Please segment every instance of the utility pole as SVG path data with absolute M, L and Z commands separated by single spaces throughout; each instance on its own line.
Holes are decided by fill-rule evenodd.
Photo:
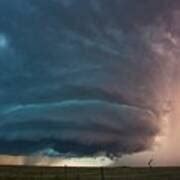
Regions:
M 152 167 L 153 159 L 152 158 L 148 161 L 148 165 L 151 170 Z

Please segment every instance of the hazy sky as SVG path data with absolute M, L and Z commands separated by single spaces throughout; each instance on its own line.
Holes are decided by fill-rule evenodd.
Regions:
M 101 156 L 106 157 L 96 162 L 102 164 L 122 164 L 126 163 L 138 165 L 145 164 L 148 158 L 155 157 L 160 165 L 180 164 L 180 157 L 176 152 L 179 147 L 178 140 L 179 135 L 178 130 L 179 124 L 178 120 L 180 104 L 178 98 L 180 75 L 178 69 L 179 65 L 179 38 L 180 28 L 178 20 L 180 16 L 180 1 L 176 0 L 82 0 L 0 0 L 0 151 L 2 163 L 11 163 L 40 164 L 62 164 L 67 161 L 71 164 L 79 165 L 84 159 L 92 165 L 95 157 Z M 111 162 L 107 157 L 121 157 L 117 162 Z M 51 157 L 43 159 L 43 155 Z

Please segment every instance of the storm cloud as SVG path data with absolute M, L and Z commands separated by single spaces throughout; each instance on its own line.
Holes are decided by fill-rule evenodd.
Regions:
M 172 71 L 172 63 L 171 59 L 175 44 L 172 31 L 173 13 L 178 10 L 180 2 L 175 0 L 132 0 L 44 0 L 0 0 L 0 154 L 27 155 L 48 149 L 60 154 L 70 154 L 76 156 L 90 156 L 100 152 L 118 156 L 143 151 L 151 148 L 160 129 L 161 117 L 168 100 L 170 78 Z

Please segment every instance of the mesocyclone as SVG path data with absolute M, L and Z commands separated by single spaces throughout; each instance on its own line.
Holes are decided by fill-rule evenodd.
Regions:
M 26 1 L 20 0 L 15 1 L 1 0 L 0 5 L 0 111 L 0 140 L 1 144 L 0 151 L 3 154 L 28 155 L 46 149 L 50 149 L 59 154 L 70 154 L 74 156 L 91 156 L 100 152 L 104 152 L 108 155 L 119 156 L 144 151 L 151 148 L 161 128 L 161 118 L 164 113 L 164 108 L 170 98 L 169 91 L 174 67 L 172 59 L 176 50 L 176 40 L 171 26 L 173 22 L 173 15 L 180 5 L 179 1 L 161 0 L 148 0 L 144 2 L 137 0 L 115 0 L 111 2 L 107 0 L 71 0 L 67 1 L 61 0 L 30 0 Z M 5 46 L 3 45 L 6 39 L 8 40 Z

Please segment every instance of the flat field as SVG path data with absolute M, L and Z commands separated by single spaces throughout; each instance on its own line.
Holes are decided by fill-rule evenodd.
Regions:
M 0 180 L 55 180 L 180 180 L 180 168 L 176 167 L 172 168 L 169 167 L 165 168 L 151 168 L 153 169 L 145 168 L 132 168 L 128 167 L 120 168 L 80 168 L 60 167 L 56 168 L 46 167 L 24 167 L 14 166 L 16 167 L 10 166 L 1 166 L 0 169 Z

